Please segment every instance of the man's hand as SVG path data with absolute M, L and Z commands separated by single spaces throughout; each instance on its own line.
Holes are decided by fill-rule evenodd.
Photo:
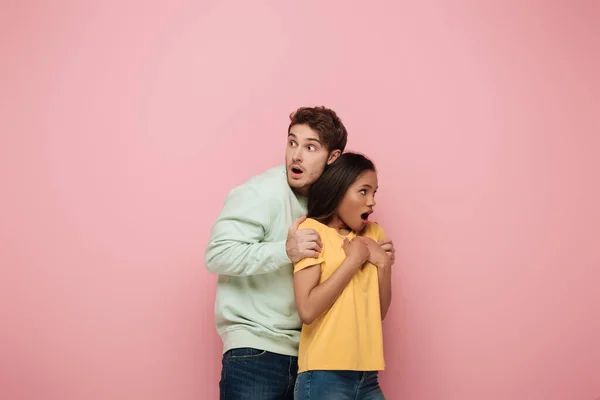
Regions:
M 307 218 L 304 216 L 295 221 L 289 229 L 286 244 L 286 252 L 291 262 L 295 263 L 304 258 L 317 258 L 322 248 L 322 244 L 318 233 L 312 229 L 298 229 L 300 224 Z
M 395 261 L 395 251 L 393 243 L 391 239 L 387 239 L 377 242 L 390 258 L 392 262 L 392 265 Z

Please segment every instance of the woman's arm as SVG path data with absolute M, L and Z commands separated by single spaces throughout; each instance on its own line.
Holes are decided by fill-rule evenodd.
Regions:
M 390 259 L 389 261 L 385 262 L 380 266 L 377 266 L 379 286 L 379 294 L 381 315 L 381 319 L 384 320 L 386 316 L 390 306 L 392 297 L 391 274 L 392 270 L 392 264 Z
M 310 266 L 298 271 L 294 275 L 294 287 L 296 304 L 300 317 L 305 324 L 310 325 L 313 321 L 330 308 L 351 280 L 354 274 L 366 261 L 368 257 L 368 251 L 366 245 L 360 240 L 353 239 L 352 241 L 344 244 L 347 256 L 343 262 L 329 278 L 320 284 L 321 267 L 320 264 Z
M 392 296 L 391 277 L 392 267 L 393 261 L 383 248 L 372 239 L 364 237 L 362 239 L 369 249 L 369 261 L 377 267 L 378 276 L 379 296 L 381 317 L 382 321 L 386 316 L 391 303 Z

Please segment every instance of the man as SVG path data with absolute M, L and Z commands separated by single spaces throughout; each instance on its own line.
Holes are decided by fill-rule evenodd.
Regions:
M 219 274 L 215 306 L 217 330 L 223 341 L 223 354 L 219 396 L 223 400 L 258 399 L 293 399 L 293 391 L 297 373 L 297 359 L 301 322 L 295 306 L 293 284 L 293 263 L 305 257 L 316 257 L 321 249 L 320 237 L 313 229 L 298 230 L 298 226 L 305 218 L 308 192 L 311 186 L 320 176 L 327 165 L 332 163 L 345 150 L 348 132 L 334 111 L 324 107 L 302 107 L 290 116 L 284 165 L 272 168 L 230 191 L 220 215 L 213 226 L 205 255 L 207 268 L 210 272 Z M 385 242 L 381 246 L 393 255 L 392 242 Z

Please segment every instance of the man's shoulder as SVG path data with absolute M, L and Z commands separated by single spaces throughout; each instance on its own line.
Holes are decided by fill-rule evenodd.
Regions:
M 287 185 L 287 179 L 285 166 L 283 164 L 272 167 L 261 173 L 248 178 L 245 184 L 250 185 L 259 186 L 271 186 L 275 187 Z
M 282 164 L 266 170 L 262 173 L 249 178 L 246 184 L 252 187 L 257 192 L 258 192 L 263 200 L 269 200 L 277 202 L 286 202 L 292 192 L 287 179 L 286 170 L 285 166 Z
M 289 190 L 289 186 L 287 182 L 286 170 L 284 165 L 277 165 L 279 166 L 272 167 L 261 173 L 250 177 L 240 184 L 231 189 L 230 195 L 237 194 L 243 194 L 247 193 L 259 197 L 263 200 L 273 198 L 281 198 L 285 190 Z

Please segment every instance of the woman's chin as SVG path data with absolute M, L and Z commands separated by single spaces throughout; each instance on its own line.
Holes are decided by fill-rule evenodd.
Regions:
M 360 223 L 353 227 L 352 228 L 353 231 L 357 233 L 359 233 L 363 231 L 366 226 L 368 222 L 363 222 L 361 221 Z

